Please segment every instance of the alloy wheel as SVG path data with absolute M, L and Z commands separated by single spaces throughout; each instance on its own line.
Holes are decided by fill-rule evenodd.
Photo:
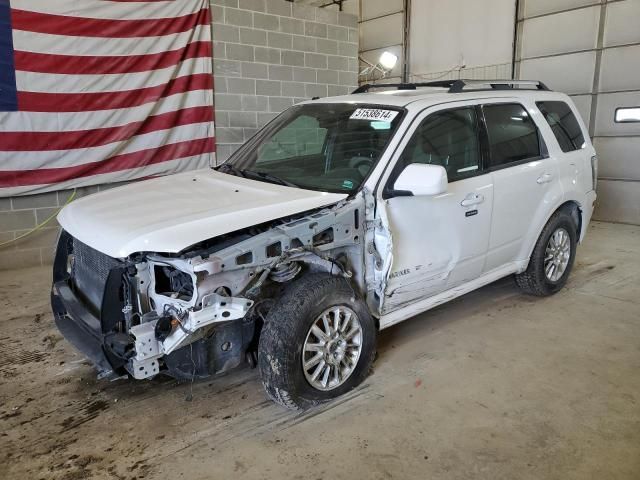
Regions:
M 363 334 L 362 327 L 356 313 L 346 306 L 334 306 L 321 313 L 313 322 L 307 334 L 303 347 L 302 361 L 305 377 L 311 386 L 319 390 L 325 391 L 332 390 L 344 384 L 356 367 L 362 350 Z
M 558 228 L 553 232 L 548 241 L 545 252 L 544 265 L 544 269 L 547 279 L 553 282 L 557 282 L 565 272 L 569 262 L 571 254 L 571 242 L 568 232 L 563 228 Z

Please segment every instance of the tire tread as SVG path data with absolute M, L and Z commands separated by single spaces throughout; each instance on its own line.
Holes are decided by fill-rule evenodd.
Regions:
M 284 366 L 291 359 L 294 353 L 287 345 L 296 344 L 296 324 L 299 320 L 299 313 L 304 305 L 317 304 L 325 299 L 327 292 L 342 292 L 357 298 L 356 294 L 348 283 L 342 278 L 333 276 L 328 274 L 308 274 L 297 279 L 292 283 L 269 313 L 260 336 L 260 353 L 258 359 L 259 369 L 263 386 L 269 398 L 286 408 L 293 410 L 304 410 L 320 402 L 308 399 L 296 394 L 293 380 Z M 369 359 L 363 357 L 361 361 L 370 365 L 373 360 L 374 348 Z M 268 352 L 278 352 L 273 357 Z
M 552 232 L 561 224 L 567 222 L 572 227 L 568 231 L 571 236 L 575 230 L 574 221 L 570 214 L 561 209 L 553 214 L 544 227 L 537 240 L 529 261 L 527 268 L 524 272 L 515 275 L 514 278 L 517 285 L 524 293 L 534 296 L 547 296 L 557 292 L 564 284 L 571 270 L 575 253 L 576 245 L 574 240 L 572 243 L 572 258 L 568 266 L 566 275 L 559 287 L 554 289 L 550 288 L 544 275 L 544 255 L 548 239 Z

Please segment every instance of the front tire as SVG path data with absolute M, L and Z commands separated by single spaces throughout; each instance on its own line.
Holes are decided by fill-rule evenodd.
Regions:
M 577 228 L 571 215 L 563 211 L 557 211 L 549 220 L 540 234 L 533 251 L 526 271 L 520 274 L 515 275 L 516 284 L 527 294 L 538 296 L 548 296 L 558 292 L 566 283 L 575 259 L 577 240 Z
M 290 409 L 301 410 L 342 395 L 359 385 L 367 376 L 375 355 L 376 327 L 365 303 L 360 299 L 345 279 L 327 274 L 312 274 L 301 277 L 293 283 L 274 307 L 270 310 L 260 336 L 258 362 L 262 382 L 268 396 L 277 403 Z

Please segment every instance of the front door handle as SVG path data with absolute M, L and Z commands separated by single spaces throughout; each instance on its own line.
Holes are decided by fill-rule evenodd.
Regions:
M 537 183 L 540 184 L 548 183 L 552 181 L 553 177 L 552 175 L 548 173 L 544 173 L 539 177 L 537 179 Z
M 484 200 L 484 196 L 481 194 L 473 193 L 469 193 L 461 202 L 461 206 L 466 207 L 476 205 L 482 203 Z

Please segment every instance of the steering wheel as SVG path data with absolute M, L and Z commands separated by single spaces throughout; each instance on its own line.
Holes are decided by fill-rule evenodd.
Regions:
M 362 149 L 357 152 L 349 161 L 349 168 L 356 169 L 362 172 L 361 168 L 366 166 L 366 171 L 363 173 L 366 174 L 371 168 L 375 160 L 379 154 L 378 150 L 372 149 Z

